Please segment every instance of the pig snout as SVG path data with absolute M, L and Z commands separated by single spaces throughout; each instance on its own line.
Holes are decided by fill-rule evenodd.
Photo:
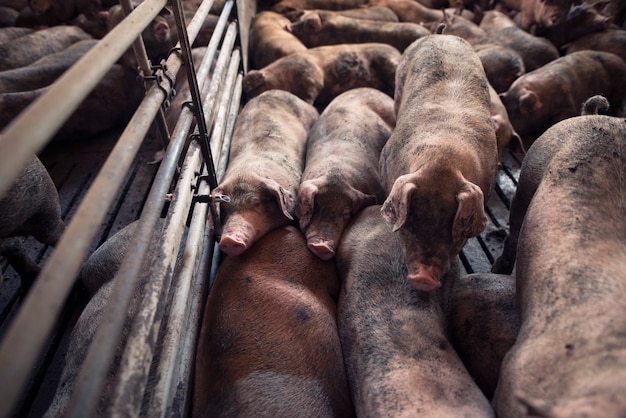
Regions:
M 157 21 L 153 26 L 154 35 L 156 40 L 159 42 L 167 42 L 170 35 L 170 31 L 168 23 L 164 21 Z
M 440 282 L 442 268 L 434 264 L 428 265 L 420 263 L 416 263 L 410 270 L 407 276 L 407 279 L 414 288 L 420 291 L 424 291 L 428 292 L 441 287 L 441 280 Z
M 224 227 L 219 243 L 219 247 L 221 251 L 228 255 L 239 255 L 249 248 L 259 235 L 253 223 L 240 216 L 233 216 Z
M 328 240 L 318 237 L 316 238 L 308 239 L 307 248 L 315 255 L 319 258 L 324 261 L 329 260 L 333 258 L 335 254 L 335 244 L 332 240 Z

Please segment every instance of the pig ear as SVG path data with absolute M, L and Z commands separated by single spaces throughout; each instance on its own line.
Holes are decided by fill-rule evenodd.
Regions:
M 310 16 L 305 22 L 305 24 L 308 30 L 314 32 L 318 32 L 322 30 L 323 29 L 323 25 L 319 13 L 315 13 L 315 14 Z
M 417 187 L 414 182 L 409 181 L 411 174 L 400 177 L 395 181 L 391 191 L 382 206 L 381 211 L 382 215 L 385 220 L 393 225 L 393 231 L 396 231 L 402 227 L 406 221 L 410 204 L 410 196 Z
M 527 114 L 542 108 L 542 104 L 538 97 L 534 92 L 530 91 L 526 91 L 521 94 L 519 99 L 520 105 L 520 109 L 522 113 Z
M 456 196 L 458 206 L 453 225 L 452 236 L 453 244 L 459 251 L 465 244 L 467 240 L 480 234 L 485 228 L 487 224 L 487 218 L 484 209 L 484 196 L 481 189 L 476 185 L 470 182 L 465 182 Z
M 242 82 L 243 86 L 243 90 L 247 93 L 254 89 L 259 87 L 264 84 L 265 80 L 263 73 L 257 70 L 250 70 L 246 76 L 244 77 Z
M 348 187 L 348 192 L 350 195 L 350 199 L 353 204 L 351 211 L 352 216 L 357 212 L 364 207 L 373 205 L 377 204 L 377 197 L 373 195 L 367 194 L 360 191 L 351 186 L 347 185 L 345 186 Z
M 318 187 L 311 181 L 308 180 L 301 183 L 298 192 L 295 213 L 300 221 L 300 228 L 303 229 L 307 227 L 310 223 L 314 208 L 315 197 L 318 191 Z
M 281 209 L 284 215 L 290 220 L 294 220 L 292 214 L 294 211 L 295 203 L 295 199 L 292 193 L 286 190 L 275 181 L 267 179 L 266 182 L 267 189 L 274 194 Z

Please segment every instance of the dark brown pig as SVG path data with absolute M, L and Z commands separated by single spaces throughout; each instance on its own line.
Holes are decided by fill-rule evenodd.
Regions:
M 411 22 L 384 22 L 353 18 L 330 11 L 319 11 L 315 13 L 308 13 L 299 20 L 291 24 L 288 28 L 306 47 L 311 48 L 326 45 L 333 45 L 345 43 L 363 43 L 376 42 L 385 43 L 393 46 L 401 52 L 414 41 L 431 33 L 424 26 Z
M 258 69 L 265 67 L 278 59 L 296 52 L 305 51 L 307 48 L 302 42 L 287 29 L 291 22 L 288 18 L 278 13 L 271 11 L 261 11 L 254 16 L 251 23 L 249 41 L 250 49 L 251 68 Z
M 28 288 L 39 272 L 36 262 L 27 255 L 19 242 L 11 239 L 15 237 L 32 236 L 41 243 L 55 246 L 65 229 L 65 224 L 61 217 L 61 209 L 57 190 L 47 170 L 36 155 L 30 161 L 18 176 L 14 183 L 4 195 L 0 196 L 0 253 L 7 257 L 23 280 L 23 288 Z
M 521 318 L 521 328 L 515 343 L 504 358 L 493 404 L 499 417 L 545 416 L 550 417 L 622 417 L 626 408 L 626 346 L 624 303 L 626 296 L 626 222 L 624 206 L 626 167 L 626 123 L 623 118 L 600 115 L 571 117 L 552 126 L 537 139 L 525 157 L 522 169 L 530 178 L 532 186 L 537 185 L 529 204 L 524 210 L 525 214 L 519 237 L 516 268 L 517 296 Z
M 376 88 L 392 96 L 394 89 L 394 75 L 401 53 L 394 47 L 381 43 L 365 43 L 363 44 L 343 44 L 317 47 L 288 55 L 259 70 L 250 70 L 243 80 L 243 89 L 249 100 L 266 90 L 279 89 L 289 91 L 308 103 L 323 107 L 338 95 L 350 89 L 360 87 L 369 87 Z
M 304 167 L 307 136 L 312 125 L 317 119 L 319 115 L 316 109 L 292 94 L 282 90 L 270 90 L 249 101 L 239 113 L 231 142 L 229 164 L 224 176 L 212 193 L 225 195 L 231 198 L 229 202 L 219 204 L 221 237 L 218 247 L 225 253 L 231 255 L 239 255 L 247 249 L 256 241 L 271 230 L 294 222 L 294 214 L 297 190 Z
M 308 248 L 321 259 L 326 260 L 333 257 L 345 225 L 356 212 L 366 205 L 381 204 L 384 200 L 385 194 L 378 172 L 378 163 L 381 149 L 389 137 L 395 123 L 395 117 L 392 98 L 376 89 L 368 88 L 350 89 L 336 98 L 327 106 L 311 129 L 308 137 L 305 167 L 297 194 L 296 213 L 301 229 L 306 235 Z
M 567 44 L 563 49 L 566 54 L 570 54 L 578 51 L 587 50 L 601 51 L 614 53 L 626 61 L 626 30 L 620 29 L 597 32 L 583 36 L 574 41 Z
M 28 65 L 0 72 L 0 92 L 6 93 L 33 90 L 50 85 L 97 43 L 97 39 L 87 39 L 75 43 L 64 50 L 47 55 Z
M 432 290 L 441 286 L 441 279 L 468 239 L 483 231 L 487 223 L 484 205 L 494 186 L 498 163 L 498 152 L 494 126 L 491 118 L 488 82 L 480 61 L 469 43 L 459 37 L 450 35 L 430 35 L 414 42 L 404 53 L 397 71 L 395 101 L 397 120 L 393 133 L 381 152 L 380 169 L 383 184 L 389 195 L 382 207 L 383 215 L 400 238 L 403 256 L 408 270 L 407 280 L 418 290 Z
M 61 25 L 35 31 L 29 34 L 11 40 L 0 45 L 0 71 L 3 71 L 24 66 L 30 64 L 39 59 L 49 54 L 60 51 L 79 41 L 92 38 L 89 34 L 85 32 L 77 26 Z
M 520 325 L 519 315 L 515 295 L 515 276 L 489 273 L 473 273 L 459 278 L 455 283 L 451 293 L 450 309 L 448 317 L 452 338 L 452 343 L 468 371 L 487 398 L 491 400 L 498 381 L 502 360 L 515 341 Z
M 333 261 L 321 261 L 308 251 L 302 232 L 291 226 L 278 228 L 267 234 L 241 256 L 227 256 L 220 265 L 206 304 L 196 354 L 192 417 L 221 417 L 244 416 L 267 417 L 354 417 L 346 378 L 336 321 L 336 301 L 339 291 L 339 283 Z
M 422 292 L 411 287 L 406 281 L 407 270 L 402 258 L 397 255 L 402 253 L 399 237 L 391 231 L 381 214 L 380 206 L 370 206 L 359 212 L 344 232 L 336 257 L 337 270 L 341 281 L 341 291 L 337 307 L 337 319 L 347 376 L 357 416 L 400 417 L 494 417 L 493 412 L 487 400 L 463 365 L 451 343 L 447 316 L 451 286 L 458 275 L 458 259 L 453 260 L 449 269 L 445 272 L 442 287 L 430 292 Z
M 522 29 L 532 33 L 538 29 L 540 30 L 547 27 L 553 26 L 561 22 L 566 16 L 574 0 L 520 0 L 520 7 L 519 12 L 515 15 L 514 19 L 517 25 Z
M 481 22 L 480 26 L 488 35 L 493 40 L 516 51 L 522 58 L 526 72 L 532 71 L 560 57 L 558 49 L 548 39 L 533 35 L 519 28 L 515 22 L 508 15 L 496 10 L 490 10 L 485 13 Z
M 550 126 L 566 118 L 578 115 L 582 104 L 588 98 L 597 94 L 603 94 L 611 104 L 613 115 L 622 115 L 626 90 L 626 63 L 619 57 L 614 54 L 587 50 L 566 55 L 518 78 L 501 97 L 506 108 L 513 127 L 525 141 L 528 136 L 539 135 Z

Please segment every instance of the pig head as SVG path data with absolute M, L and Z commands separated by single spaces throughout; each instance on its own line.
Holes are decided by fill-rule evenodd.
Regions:
M 517 25 L 524 30 L 530 32 L 537 28 L 544 28 L 553 26 L 559 24 L 567 15 L 569 9 L 575 0 L 521 0 L 521 9 L 514 19 Z
M 295 206 L 295 191 L 286 189 L 274 180 L 252 173 L 223 183 L 213 190 L 213 195 L 222 194 L 230 197 L 230 202 L 223 202 L 219 204 L 220 234 L 219 248 L 225 253 L 231 255 L 239 255 L 248 248 L 259 238 L 274 228 L 292 223 L 294 219 L 293 215 Z
M 307 247 L 315 254 L 323 260 L 331 259 L 335 255 L 335 251 L 345 226 L 352 216 L 362 208 L 377 203 L 377 196 L 364 193 L 338 178 L 331 180 L 326 176 L 319 178 L 303 181 L 298 189 L 298 200 L 296 208 L 296 215 L 299 219 L 300 229 L 306 233 Z
M 440 278 L 443 271 L 447 270 L 451 259 L 458 254 L 469 238 L 476 236 L 486 228 L 487 220 L 484 208 L 484 196 L 480 187 L 466 180 L 458 170 L 433 177 L 433 172 L 425 168 L 402 176 L 395 181 L 391 190 L 381 209 L 384 219 L 392 225 L 392 229 L 399 232 L 402 250 L 408 270 L 407 280 L 418 290 L 429 291 L 441 286 Z

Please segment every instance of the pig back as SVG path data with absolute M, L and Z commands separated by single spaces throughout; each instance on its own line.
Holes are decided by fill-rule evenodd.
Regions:
M 266 235 L 241 256 L 228 256 L 220 265 L 206 305 L 196 356 L 196 367 L 192 416 L 342 416 L 351 417 L 352 413 L 335 319 L 336 306 L 335 301 L 340 287 L 333 262 L 320 260 L 307 250 L 303 234 L 295 228 L 290 226 L 275 229 Z
M 520 234 L 516 272 L 518 296 L 522 323 L 516 343 L 505 357 L 500 381 L 494 399 L 494 406 L 506 416 L 517 416 L 530 407 L 543 411 L 550 416 L 581 416 L 586 413 L 596 416 L 617 417 L 626 409 L 626 358 L 623 354 L 625 319 L 622 307 L 625 296 L 626 264 L 626 230 L 625 185 L 622 180 L 626 174 L 626 123 L 623 119 L 598 115 L 569 118 L 550 127 L 536 142 L 551 141 L 556 137 L 565 138 L 564 143 L 551 155 L 528 208 Z

